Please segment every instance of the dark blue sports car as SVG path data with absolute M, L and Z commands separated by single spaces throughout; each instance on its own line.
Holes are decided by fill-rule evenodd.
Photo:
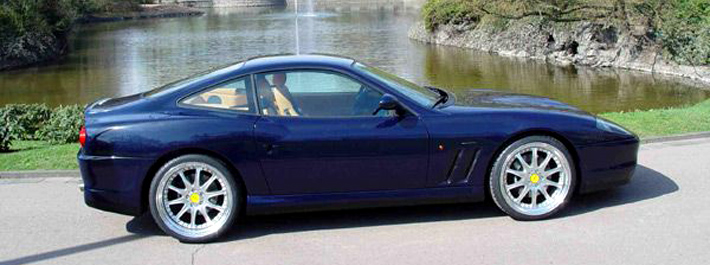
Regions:
M 422 87 L 352 59 L 320 55 L 259 57 L 133 96 L 96 101 L 85 109 L 85 126 L 80 133 L 81 148 L 78 159 L 85 186 L 84 195 L 88 206 L 119 213 L 137 215 L 149 210 L 157 223 L 167 234 L 188 242 L 203 242 L 215 239 L 228 230 L 240 215 L 295 211 L 453 202 L 476 202 L 488 196 L 506 213 L 517 220 L 537 220 L 558 213 L 574 195 L 628 183 L 637 163 L 638 137 L 620 126 L 565 104 L 546 98 L 484 90 L 472 90 L 458 97 L 440 88 Z

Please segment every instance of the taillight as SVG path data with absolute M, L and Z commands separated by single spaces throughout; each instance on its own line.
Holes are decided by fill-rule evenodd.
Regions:
M 82 148 L 83 147 L 84 147 L 86 140 L 86 130 L 84 126 L 82 126 L 79 133 L 79 142 Z

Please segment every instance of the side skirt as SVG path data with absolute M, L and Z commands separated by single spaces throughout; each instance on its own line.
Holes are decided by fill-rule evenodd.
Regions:
M 452 187 L 419 189 L 361 192 L 293 195 L 263 195 L 247 196 L 247 202 L 246 211 L 248 215 L 273 214 L 280 213 L 317 211 L 343 209 L 368 208 L 428 204 L 475 202 L 482 201 L 485 197 L 483 187 L 469 186 L 465 187 Z

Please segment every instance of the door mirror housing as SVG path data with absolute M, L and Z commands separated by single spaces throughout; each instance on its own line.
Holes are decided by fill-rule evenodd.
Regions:
M 399 115 L 403 115 L 405 112 L 404 108 L 403 108 L 398 100 L 393 96 L 389 94 L 384 94 L 380 99 L 378 104 L 378 108 L 373 112 L 373 115 L 375 115 L 381 110 L 395 110 L 398 116 Z
M 379 103 L 379 108 L 385 110 L 393 110 L 399 107 L 399 103 L 396 98 L 389 94 L 385 94 L 380 98 Z

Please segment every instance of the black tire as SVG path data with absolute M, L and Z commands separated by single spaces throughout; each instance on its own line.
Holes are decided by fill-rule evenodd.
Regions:
M 489 187 L 491 195 L 497 207 L 514 219 L 524 221 L 540 220 L 550 217 L 565 208 L 571 199 L 574 192 L 577 179 L 576 172 L 576 166 L 572 157 L 566 147 L 559 141 L 553 137 L 545 136 L 529 136 L 516 141 L 505 148 L 497 157 L 491 169 L 491 174 L 489 177 Z M 527 214 L 516 209 L 510 202 L 511 199 L 507 192 L 501 188 L 501 173 L 503 172 L 506 160 L 512 153 L 531 144 L 538 144 L 540 143 L 547 144 L 559 150 L 566 160 L 569 167 L 569 182 L 566 194 L 560 192 L 557 198 L 562 202 L 548 212 L 537 214 Z M 530 159 L 531 164 L 533 159 Z
M 240 214 L 244 195 L 240 183 L 236 181 L 234 177 L 225 165 L 218 160 L 204 155 L 191 154 L 181 156 L 171 160 L 161 167 L 151 181 L 149 196 L 149 205 L 151 213 L 156 224 L 167 234 L 177 239 L 182 242 L 191 243 L 203 243 L 212 241 L 218 238 L 227 232 L 231 227 Z M 170 220 L 163 220 L 158 209 L 157 196 L 158 190 L 161 180 L 171 177 L 168 174 L 172 169 L 186 163 L 203 163 L 212 167 L 225 177 L 224 180 L 227 184 L 225 190 L 232 193 L 234 200 L 231 205 L 231 209 L 228 214 L 225 213 L 223 224 L 215 231 L 208 234 L 197 236 L 186 236 L 173 229 L 166 222 Z

